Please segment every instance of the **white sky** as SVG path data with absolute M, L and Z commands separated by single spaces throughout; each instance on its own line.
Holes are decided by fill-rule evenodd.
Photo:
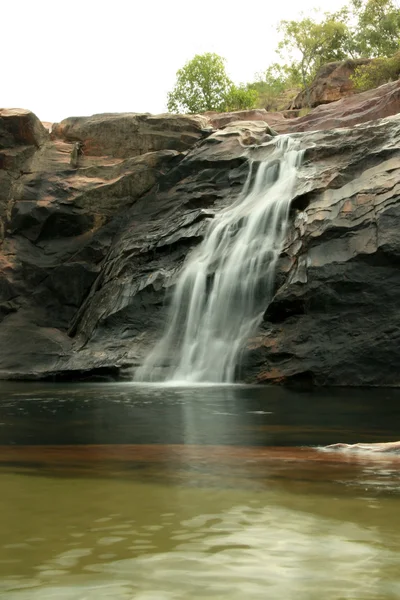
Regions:
M 216 52 L 227 59 L 226 69 L 235 83 L 252 81 L 256 72 L 262 71 L 276 59 L 274 52 L 277 42 L 276 24 L 282 19 L 296 18 L 300 11 L 306 12 L 315 7 L 332 11 L 344 4 L 345 0 L 253 0 L 246 1 L 220 0 L 107 0 L 4 0 L 0 6 L 1 35 L 0 40 L 0 107 L 29 108 L 43 121 L 58 121 L 69 116 L 88 115 L 103 112 L 145 112 L 158 113 L 166 111 L 166 93 L 174 87 L 176 71 L 197 53 Z

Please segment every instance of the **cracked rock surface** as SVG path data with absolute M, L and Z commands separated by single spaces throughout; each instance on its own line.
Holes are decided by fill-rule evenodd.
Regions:
M 202 238 L 210 218 L 237 198 L 248 173 L 248 157 L 258 160 L 267 158 L 275 141 L 268 126 L 278 130 L 284 127 L 249 114 L 228 118 L 218 130 L 208 117 L 194 116 L 108 115 L 64 120 L 49 133 L 31 112 L 20 110 L 0 110 L 0 378 L 82 377 L 90 374 L 120 376 L 139 365 L 165 325 L 169 294 L 187 254 Z M 305 151 L 292 207 L 287 239 L 278 267 L 275 296 L 256 335 L 249 341 L 239 377 L 246 382 L 305 382 L 320 385 L 398 385 L 397 365 L 400 359 L 400 237 L 398 231 L 400 204 L 400 115 L 395 115 L 345 128 L 296 132 L 295 118 L 285 125 Z M 75 143 L 81 144 L 77 163 L 70 164 Z

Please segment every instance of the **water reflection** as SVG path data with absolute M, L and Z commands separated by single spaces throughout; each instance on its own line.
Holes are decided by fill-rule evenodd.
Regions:
M 0 394 L 0 444 L 172 444 L 195 443 L 236 445 L 287 446 L 324 445 L 337 442 L 376 441 L 389 441 L 400 438 L 398 426 L 400 414 L 400 390 L 387 390 L 383 391 L 345 389 L 314 392 L 299 392 L 276 388 L 241 386 L 206 386 L 198 388 L 167 388 L 121 384 L 52 385 L 48 384 L 3 384 Z
M 0 552 L 1 594 L 11 600 L 48 598 L 69 600 L 103 598 L 123 599 L 218 598 L 243 599 L 274 598 L 319 600 L 322 594 L 329 600 L 340 598 L 389 600 L 400 596 L 400 576 L 398 566 L 400 520 L 397 500 L 393 498 L 378 499 L 365 495 L 339 497 L 315 494 L 311 486 L 306 493 L 293 494 L 281 488 L 257 493 L 230 491 L 142 485 L 118 481 L 50 481 L 43 487 L 43 478 L 31 480 L 28 476 L 24 484 L 24 492 L 30 491 L 30 499 L 43 502 L 41 510 L 32 504 L 30 510 L 20 501 L 18 508 L 1 517 L 3 537 Z M 16 490 L 16 481 L 7 480 L 6 490 Z M 17 514 L 20 527 L 15 528 Z
M 400 573 L 397 562 L 400 549 L 400 455 L 366 456 L 316 450 L 315 446 L 334 442 L 381 441 L 400 438 L 398 428 L 400 404 L 397 392 L 388 392 L 386 399 L 375 393 L 339 390 L 317 394 L 243 387 L 168 389 L 122 385 L 43 386 L 5 384 L 0 394 L 0 597 L 12 600 L 102 600 L 241 599 L 330 600 L 393 600 L 400 597 Z

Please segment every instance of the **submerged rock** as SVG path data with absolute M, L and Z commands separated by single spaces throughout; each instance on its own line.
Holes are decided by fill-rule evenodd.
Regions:
M 399 440 L 394 442 L 372 443 L 358 443 L 354 444 L 338 443 L 326 446 L 322 450 L 331 451 L 336 451 L 340 452 L 361 455 L 373 453 L 382 454 L 400 454 L 400 444 Z
M 231 115 L 219 131 L 206 117 L 131 115 L 98 115 L 94 117 L 67 119 L 48 132 L 30 111 L 1 111 L 0 121 L 0 378 L 75 377 L 89 373 L 126 373 L 139 364 L 161 332 L 166 322 L 168 297 L 187 253 L 203 238 L 209 219 L 239 196 L 248 171 L 248 157 L 261 161 L 270 155 L 274 142 L 270 127 L 279 132 L 321 129 L 294 134 L 306 155 L 300 171 L 287 240 L 279 263 L 274 300 L 266 309 L 263 325 L 250 342 L 238 377 L 244 381 L 271 382 L 301 381 L 321 385 L 398 385 L 397 365 L 400 359 L 400 318 L 397 307 L 400 288 L 398 223 L 400 207 L 400 115 L 368 123 L 363 121 L 399 112 L 399 82 L 375 89 L 375 95 L 361 94 L 318 109 L 301 119 L 252 120 L 252 114 Z M 82 152 L 71 166 L 71 157 L 76 142 L 81 143 Z M 333 129 L 329 127 L 363 123 L 351 128 Z

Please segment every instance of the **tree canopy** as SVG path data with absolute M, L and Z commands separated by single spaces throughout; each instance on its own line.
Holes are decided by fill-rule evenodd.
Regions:
M 177 72 L 176 81 L 173 91 L 168 93 L 167 107 L 170 112 L 197 113 L 209 111 L 216 111 L 223 112 L 229 110 L 237 110 L 255 107 L 258 99 L 258 92 L 243 85 L 236 86 L 229 78 L 225 70 L 225 59 L 214 53 L 205 53 L 201 55 L 196 55 Z
M 400 10 L 393 0 L 352 0 L 352 11 L 356 21 L 356 25 L 351 32 L 355 51 L 358 56 L 371 58 L 376 57 L 387 57 L 392 55 L 400 49 Z
M 307 91 L 318 70 L 323 64 L 348 58 L 385 58 L 390 57 L 400 50 L 400 11 L 394 0 L 351 0 L 350 4 L 335 13 L 317 13 L 313 16 L 306 16 L 298 20 L 285 20 L 280 22 L 279 29 L 282 37 L 277 49 L 281 64 L 272 64 L 254 85 L 259 90 L 261 98 L 265 97 L 266 90 L 273 98 L 280 95 L 282 90 L 296 85 Z M 360 78 L 362 71 L 363 83 L 358 85 L 359 89 L 378 80 L 382 83 L 386 73 L 395 73 L 393 65 L 396 61 L 383 61 L 377 67 L 373 66 L 360 68 Z M 381 78 L 377 78 L 378 71 Z M 368 76 L 371 68 L 371 77 Z
M 217 54 L 209 53 L 197 55 L 178 71 L 174 89 L 168 95 L 168 109 L 172 112 L 198 113 L 208 111 L 220 111 L 237 110 L 261 106 L 273 110 L 283 108 L 300 89 L 305 90 L 307 98 L 310 85 L 320 67 L 326 63 L 352 58 L 373 58 L 379 60 L 357 69 L 354 79 L 356 89 L 363 90 L 399 77 L 400 68 L 400 11 L 395 0 L 352 0 L 336 13 L 315 13 L 296 20 L 282 20 L 278 27 L 281 39 L 276 50 L 278 61 L 273 62 L 263 73 L 256 76 L 256 81 L 248 84 L 235 85 L 228 76 L 225 69 L 225 60 Z
M 306 88 L 320 66 L 326 63 L 346 58 L 346 42 L 348 38 L 348 28 L 346 22 L 340 19 L 338 15 L 326 13 L 322 21 L 318 22 L 308 17 L 304 18 L 299 21 L 282 21 L 279 28 L 283 37 L 278 47 L 279 53 L 283 56 L 287 55 L 291 60 L 290 64 L 293 73 L 297 73 L 300 78 L 302 85 Z

